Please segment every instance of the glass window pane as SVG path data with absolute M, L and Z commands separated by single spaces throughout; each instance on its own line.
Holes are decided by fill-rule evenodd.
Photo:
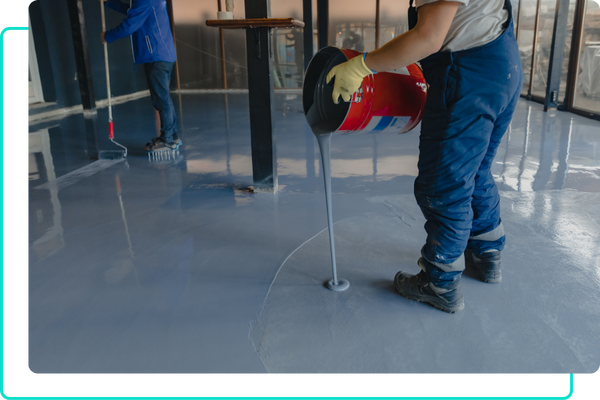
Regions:
M 181 89 L 218 89 L 223 87 L 222 80 L 222 59 L 219 35 L 219 29 L 205 26 L 205 20 L 217 18 L 218 4 L 217 0 L 178 0 L 173 2 L 173 17 L 175 25 L 175 32 Z M 225 47 L 225 62 L 228 88 L 247 88 L 246 51 L 244 30 L 224 30 L 223 32 Z M 245 18 L 243 0 L 234 0 L 234 18 Z M 225 2 L 221 1 L 224 8 Z
M 296 88 L 302 86 L 303 72 L 303 29 L 293 28 L 295 29 L 276 29 L 272 30 L 274 65 L 273 63 L 274 75 L 274 84 L 275 88 Z
M 375 50 L 375 20 L 376 6 L 374 1 L 353 2 L 350 7 L 347 0 L 329 0 L 329 43 L 341 48 L 354 49 L 361 52 Z
M 297 88 L 302 86 L 304 71 L 303 38 L 304 31 L 301 27 L 291 29 L 272 29 L 272 41 L 274 62 L 273 66 L 274 72 L 274 84 L 275 88 Z M 294 18 L 299 20 L 303 20 L 303 13 L 302 0 L 271 0 L 271 18 Z
M 225 60 L 227 83 L 227 88 L 232 89 L 248 89 L 248 83 L 246 49 L 246 37 L 245 30 L 231 29 L 223 29 L 225 53 Z M 244 0 L 234 0 L 234 18 L 245 18 Z M 213 86 L 217 88 L 222 88 L 220 74 L 219 72 L 219 80 L 213 82 Z M 214 9 L 218 9 L 217 4 L 217 0 L 211 0 L 210 2 L 215 4 Z M 225 0 L 220 0 L 224 11 L 225 9 Z M 221 66 L 220 54 L 219 50 L 219 56 L 218 65 Z M 205 26 L 204 19 L 200 23 Z M 218 31 L 218 28 L 209 28 Z M 176 4 L 179 0 L 174 1 Z
M 535 58 L 532 91 L 533 96 L 545 97 L 547 85 L 547 78 L 554 25 L 556 0 L 542 0 L 540 3 L 540 11 L 538 27 L 538 41 Z M 568 65 L 570 52 L 573 23 L 576 0 L 570 0 L 567 21 L 567 36 L 564 44 L 561 74 L 561 84 L 559 94 L 559 99 L 563 99 L 565 94 L 568 71 Z
M 202 19 L 216 19 L 216 1 L 202 0 L 198 1 L 188 0 L 173 1 L 173 14 L 180 80 L 182 89 L 194 89 L 207 88 L 207 84 L 216 81 L 221 82 L 220 65 L 214 65 L 219 58 L 218 30 L 202 26 Z
M 380 0 L 380 22 L 379 43 L 380 47 L 394 38 L 409 30 L 408 29 L 408 22 L 407 13 L 409 6 L 409 0 Z
M 584 15 L 582 38 L 580 50 L 579 63 L 574 102 L 574 107 L 585 111 L 589 111 L 595 113 L 600 113 L 600 1 L 596 0 L 588 0 L 586 4 L 585 17 Z
M 232 89 L 248 89 L 248 83 L 246 49 L 246 34 L 245 30 L 233 29 L 223 29 L 224 38 L 225 58 L 225 62 L 227 82 L 227 88 Z M 221 88 L 221 74 L 218 72 L 219 80 L 213 82 L 213 87 Z M 244 16 L 238 16 L 235 14 L 237 18 L 244 18 Z M 219 56 L 218 64 L 221 65 Z M 210 28 L 217 30 L 216 28 Z M 242 12 L 244 12 L 242 7 Z
M 519 19 L 519 39 L 518 37 L 519 50 L 523 66 L 523 70 L 524 76 L 522 94 L 527 94 L 531 77 L 531 59 L 533 51 L 533 47 L 534 31 L 537 6 L 537 0 L 521 0 L 521 5 Z
M 540 97 L 545 97 L 546 91 L 548 70 L 555 16 L 555 12 L 556 0 L 540 0 L 538 31 L 538 38 L 536 48 L 533 75 L 533 82 L 531 94 Z

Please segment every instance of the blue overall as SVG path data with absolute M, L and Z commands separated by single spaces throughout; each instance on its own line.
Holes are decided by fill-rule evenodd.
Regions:
M 523 78 L 521 61 L 514 33 L 511 4 L 508 0 L 504 4 L 509 14 L 503 33 L 493 41 L 480 47 L 454 52 L 439 51 L 420 62 L 429 88 L 421 127 L 418 168 L 419 172 L 414 185 L 415 197 L 426 219 L 427 240 L 421 251 L 429 278 L 436 284 L 455 281 L 465 268 L 463 254 L 466 248 L 476 254 L 491 250 L 503 250 L 505 238 L 500 215 L 499 194 L 491 172 L 491 167 L 498 146 L 509 125 L 519 97 Z

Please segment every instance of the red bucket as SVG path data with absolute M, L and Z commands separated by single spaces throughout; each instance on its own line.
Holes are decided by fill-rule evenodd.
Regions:
M 332 101 L 333 80 L 327 85 L 326 78 L 329 71 L 335 66 L 363 53 L 353 50 L 328 47 L 322 49 L 314 56 L 309 65 L 305 77 L 303 89 L 303 108 L 308 122 L 315 134 L 362 132 L 382 132 L 405 133 L 417 126 L 421 120 L 427 93 L 427 85 L 420 67 L 413 63 L 405 68 L 388 72 L 381 72 L 365 77 L 361 86 L 348 103 L 341 100 L 336 104 Z

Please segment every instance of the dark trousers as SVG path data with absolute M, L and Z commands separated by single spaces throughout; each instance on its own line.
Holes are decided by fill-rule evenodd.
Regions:
M 176 116 L 174 106 L 170 96 L 169 88 L 172 70 L 175 63 L 171 62 L 158 61 L 144 64 L 144 69 L 151 96 L 151 100 L 154 107 L 159 113 L 161 124 L 161 137 L 168 143 L 173 142 L 173 134 L 177 133 L 176 120 Z
M 502 250 L 505 237 L 500 217 L 499 194 L 491 172 L 491 167 L 498 146 L 510 122 L 519 97 L 523 78 L 522 67 L 511 21 L 501 36 L 492 42 L 480 47 L 456 52 L 438 52 L 421 62 L 426 79 L 430 86 L 425 107 L 420 138 L 419 173 L 415 183 L 415 197 L 426 219 L 427 240 L 421 251 L 423 258 L 428 262 L 427 275 L 444 280 L 452 278 L 464 270 L 463 252 L 467 248 L 477 255 L 489 250 Z

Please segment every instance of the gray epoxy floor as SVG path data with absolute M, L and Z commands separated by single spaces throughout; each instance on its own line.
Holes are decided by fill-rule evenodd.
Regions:
M 543 113 L 540 105 L 522 100 L 493 165 L 502 197 L 508 243 L 504 253 L 505 279 L 501 285 L 486 285 L 471 278 L 468 270 L 463 280 L 466 308 L 462 314 L 448 315 L 395 294 L 390 281 L 399 269 L 417 272 L 416 262 L 424 235 L 421 216 L 411 195 L 416 170 L 418 131 L 396 136 L 391 134 L 334 136 L 332 142 L 333 200 L 339 275 L 352 283 L 347 293 L 332 293 L 322 286 L 330 278 L 323 185 L 316 142 L 303 117 L 299 95 L 276 94 L 276 127 L 280 194 L 250 194 L 242 189 L 252 185 L 247 95 L 174 95 L 184 142 L 179 159 L 168 162 L 149 162 L 142 145 L 155 135 L 154 112 L 147 97 L 114 107 L 116 140 L 130 148 L 127 161 L 105 165 L 89 161 L 96 139 L 106 149 L 107 109 L 99 110 L 97 123 L 77 115 L 30 126 L 30 316 L 30 369 L 37 372 L 593 372 L 600 366 L 600 261 L 600 122 L 566 113 Z

